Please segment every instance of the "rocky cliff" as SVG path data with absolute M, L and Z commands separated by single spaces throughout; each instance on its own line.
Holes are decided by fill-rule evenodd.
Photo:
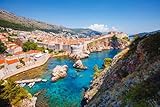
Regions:
M 129 39 L 127 38 L 129 37 L 119 38 L 118 35 L 114 35 L 111 37 L 109 37 L 97 40 L 88 44 L 87 49 L 91 52 L 100 51 L 108 49 L 123 49 L 127 47 L 130 43 Z
M 135 107 L 141 107 L 160 106 L 160 33 L 155 33 L 153 34 L 149 34 L 149 35 L 138 38 L 126 49 L 114 57 L 111 66 L 105 73 L 106 74 L 102 76 L 104 77 L 98 77 L 102 79 L 99 83 L 98 81 L 95 87 L 94 84 L 86 91 L 85 95 L 86 99 L 88 99 L 87 107 L 118 107 L 122 106 Z M 97 92 L 95 93 L 94 91 L 96 86 Z

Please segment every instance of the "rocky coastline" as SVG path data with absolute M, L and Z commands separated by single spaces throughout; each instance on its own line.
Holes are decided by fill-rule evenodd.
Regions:
M 102 84 L 105 78 L 105 74 L 106 74 L 108 68 L 103 70 L 102 70 L 99 76 L 100 77 L 94 78 L 93 77 L 93 81 L 92 79 L 89 89 L 88 87 L 88 91 L 87 89 L 84 94 L 84 98 L 88 98 L 87 99 L 89 102 L 98 91 L 100 88 L 100 87 Z
M 34 97 L 34 96 L 30 99 L 23 99 L 21 105 L 18 107 L 36 107 L 36 105 L 37 97 Z M 14 107 L 14 106 L 13 105 L 13 107 Z
M 89 46 L 88 48 L 90 52 L 99 52 L 104 50 L 113 49 L 123 49 L 123 51 L 118 54 L 114 57 L 111 65 L 109 66 L 111 67 L 104 68 L 101 72 L 100 74 L 96 79 L 95 76 L 91 82 L 90 86 L 84 93 L 84 98 L 82 98 L 88 100 L 85 102 L 89 102 L 97 93 L 99 89 L 100 90 L 101 87 L 107 75 L 106 76 L 107 72 L 109 76 L 109 74 L 110 70 L 113 65 L 126 53 L 128 52 L 129 48 L 126 48 L 129 46 L 130 42 L 125 40 L 119 39 L 117 40 L 119 41 L 114 42 L 110 40 L 109 44 L 108 45 L 104 45 L 106 44 L 106 41 L 102 40 L 100 44 L 100 42 L 97 42 L 95 46 L 95 43 L 94 46 L 90 45 Z
M 113 37 L 107 38 L 92 42 L 90 44 L 89 43 L 87 48 L 89 52 L 99 52 L 104 50 L 113 49 L 125 49 L 130 43 L 130 41 L 125 39 L 119 38 L 117 37 L 119 36 L 115 37 L 117 39 L 113 39 Z
M 84 106 L 89 107 L 109 106 L 118 107 L 124 105 L 128 106 L 131 105 L 133 106 L 141 104 L 146 105 L 146 104 L 155 106 L 159 106 L 159 100 L 152 96 L 158 96 L 158 90 L 156 91 L 153 86 L 155 84 L 159 84 L 159 82 L 157 79 L 159 76 L 160 65 L 159 56 L 159 48 L 160 44 L 159 42 L 160 38 L 159 33 L 157 34 L 151 34 L 150 36 L 139 38 L 132 43 L 129 47 L 114 57 L 110 68 L 105 72 L 105 76 L 100 76 L 99 79 L 95 79 L 93 81 L 90 88 L 85 92 L 84 98 L 87 97 L 88 103 Z M 153 88 L 155 92 L 148 95 L 148 94 L 143 95 L 140 93 L 143 89 L 143 92 L 147 92 L 147 90 L 153 91 Z M 137 86 L 139 87 L 137 90 L 136 94 L 132 94 L 133 98 L 131 97 L 127 97 L 125 96 L 130 95 Z M 126 99 L 131 100 L 131 102 L 126 102 L 125 103 Z M 96 82 L 97 81 L 98 86 L 94 85 Z M 137 98 L 142 98 L 140 99 L 137 102 Z M 103 78 L 103 83 L 100 79 Z M 146 84 L 147 85 L 142 85 L 142 84 Z M 94 89 L 92 89 L 93 87 L 94 86 Z
M 90 86 L 89 87 L 84 93 L 84 98 L 86 99 L 87 97 L 87 102 L 88 102 L 95 96 L 98 91 L 98 89 L 99 91 L 104 81 L 107 76 L 106 74 L 108 73 L 108 75 L 109 75 L 111 71 L 110 70 L 112 66 L 116 63 L 118 59 L 122 58 L 123 55 L 128 52 L 129 48 L 126 48 L 126 49 L 119 53 L 115 56 L 114 57 L 112 62 L 110 66 L 106 68 L 103 69 L 98 77 L 94 77 L 92 81 L 91 82 Z

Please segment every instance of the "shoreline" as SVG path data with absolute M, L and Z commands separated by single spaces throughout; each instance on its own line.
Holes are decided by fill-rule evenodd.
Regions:
M 64 57 L 68 57 L 69 59 L 69 53 L 65 53 L 67 52 L 63 53 L 65 52 L 61 53 L 60 53 L 56 55 L 52 54 L 48 54 L 47 58 L 43 61 L 41 63 L 30 66 L 23 67 L 17 70 L 17 71 L 2 77 L 2 79 L 6 79 L 12 77 L 12 76 L 16 76 L 17 74 L 25 72 L 29 70 L 35 69 L 41 66 L 42 66 L 47 63 L 50 58 L 55 58 Z M 90 53 L 102 52 L 103 51 L 112 50 L 110 49 L 104 49 L 100 51 L 93 51 Z
M 88 101 L 90 101 L 98 91 L 100 88 L 105 78 L 106 71 L 107 73 L 109 69 L 109 66 L 108 68 L 104 68 L 101 72 L 99 76 L 100 77 L 94 78 L 93 78 L 88 88 L 84 93 L 84 94 L 83 98 L 87 98 Z
M 14 78 L 16 77 L 17 78 L 19 75 L 21 75 L 21 74 L 28 74 L 28 72 L 40 70 L 39 69 L 43 69 L 43 66 L 45 66 L 47 64 L 51 57 L 43 65 L 38 66 L 16 74 L 11 76 L 7 78 L 7 80 L 8 78 L 12 80 L 13 79 L 15 82 L 16 80 L 21 80 L 21 79 L 16 79 L 16 80 L 15 79 L 13 79 Z M 34 75 L 31 76 L 31 78 L 27 78 L 27 79 L 37 78 L 37 77 L 34 77 Z M 22 80 L 24 80 L 22 79 Z M 39 72 L 38 72 L 39 73 Z
M 25 77 L 23 78 L 28 77 L 30 76 L 28 75 L 24 75 L 26 74 L 22 75 Z M 106 53 L 108 51 L 101 51 Z M 21 75 L 20 75 L 17 77 L 21 78 Z M 93 52 L 96 53 L 93 55 L 97 55 L 95 54 L 97 53 L 99 52 Z M 31 72 L 27 74 L 29 74 L 34 71 L 29 71 Z M 92 79 L 89 81 L 94 81 Z M 53 58 L 51 57 L 50 57 L 51 59 Z M 48 64 L 47 62 L 46 66 Z M 91 59 L 90 61 L 92 61 Z M 38 67 L 37 69 L 39 69 Z M 43 69 L 42 71 L 44 71 Z M 36 74 L 35 72 L 34 74 Z M 50 61 L 49 60 L 49 62 L 50 62 Z M 36 70 L 35 69 L 35 71 L 36 71 Z M 26 70 L 26 72 L 27 72 L 27 71 Z M 39 73 L 38 74 L 39 76 Z M 16 76 L 15 77 L 16 79 Z M 33 76 L 33 78 L 34 78 L 34 77 Z M 22 78 L 22 80 L 23 80 L 23 79 Z M 78 102 L 78 104 L 79 104 L 79 103 Z
M 49 54 L 47 54 L 45 59 L 41 61 L 39 61 L 35 64 L 30 66 L 26 66 L 19 69 L 16 70 L 18 71 L 12 72 L 13 71 L 9 72 L 9 74 L 5 74 L 6 72 L 4 71 L 2 71 L 4 76 L 1 78 L 4 80 L 13 76 L 17 75 L 17 74 L 25 72 L 29 70 L 34 69 L 43 65 L 46 64 L 51 57 L 51 55 Z M 7 72 L 8 73 L 8 70 Z
M 62 53 L 54 54 L 51 55 L 51 58 L 64 57 L 68 57 L 69 55 L 69 53 L 65 52 Z
M 100 89 L 104 81 L 107 76 L 106 74 L 108 74 L 106 73 L 110 74 L 111 69 L 113 65 L 117 62 L 117 60 L 121 58 L 123 54 L 124 55 L 127 51 L 128 53 L 129 48 L 125 47 L 127 48 L 123 49 L 124 50 L 120 52 L 113 57 L 111 65 L 108 67 L 103 69 L 99 76 L 100 77 L 94 78 L 93 78 L 87 90 L 84 92 L 83 99 L 82 101 L 84 101 L 86 106 L 86 103 L 87 105 L 89 101 L 90 102 L 94 97 Z M 120 50 L 122 50 L 121 48 Z

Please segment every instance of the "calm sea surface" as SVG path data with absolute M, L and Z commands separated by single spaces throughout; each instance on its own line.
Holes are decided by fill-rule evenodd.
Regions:
M 93 78 L 93 74 L 94 72 L 93 68 L 96 63 L 101 69 L 102 67 L 102 66 L 104 58 L 108 57 L 112 58 L 120 51 L 118 50 L 106 50 L 106 51 L 91 53 L 89 57 L 90 58 L 84 59 L 82 60 L 83 64 L 89 68 L 86 70 L 78 70 L 72 67 L 72 66 L 74 63 L 74 61 L 67 58 L 51 58 L 48 62 L 42 70 L 42 68 L 30 71 L 27 72 L 30 74 L 20 74 L 16 77 L 22 79 L 29 77 L 32 78 L 28 75 L 32 75 L 32 72 L 34 72 L 34 77 L 36 77 L 43 78 L 48 80 L 47 82 L 43 82 L 37 83 L 31 88 L 30 88 L 27 86 L 24 87 L 32 94 L 34 94 L 38 92 L 40 93 L 38 96 L 38 101 L 37 106 L 42 107 L 44 107 L 48 105 L 50 107 L 79 107 L 83 94 L 84 89 L 85 87 L 89 87 L 90 83 L 90 82 Z M 51 81 L 51 77 L 52 69 L 57 65 L 64 65 L 64 64 L 68 66 L 68 76 L 63 79 L 56 81 L 58 82 L 53 82 Z

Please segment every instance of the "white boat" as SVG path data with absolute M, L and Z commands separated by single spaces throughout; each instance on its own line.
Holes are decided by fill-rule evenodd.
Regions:
M 27 84 L 25 83 L 21 83 L 20 86 L 23 87 Z
M 46 82 L 48 80 L 46 79 L 42 79 L 43 82 Z
M 29 83 L 28 85 L 31 89 L 35 83 L 36 82 L 31 82 L 33 83 Z

